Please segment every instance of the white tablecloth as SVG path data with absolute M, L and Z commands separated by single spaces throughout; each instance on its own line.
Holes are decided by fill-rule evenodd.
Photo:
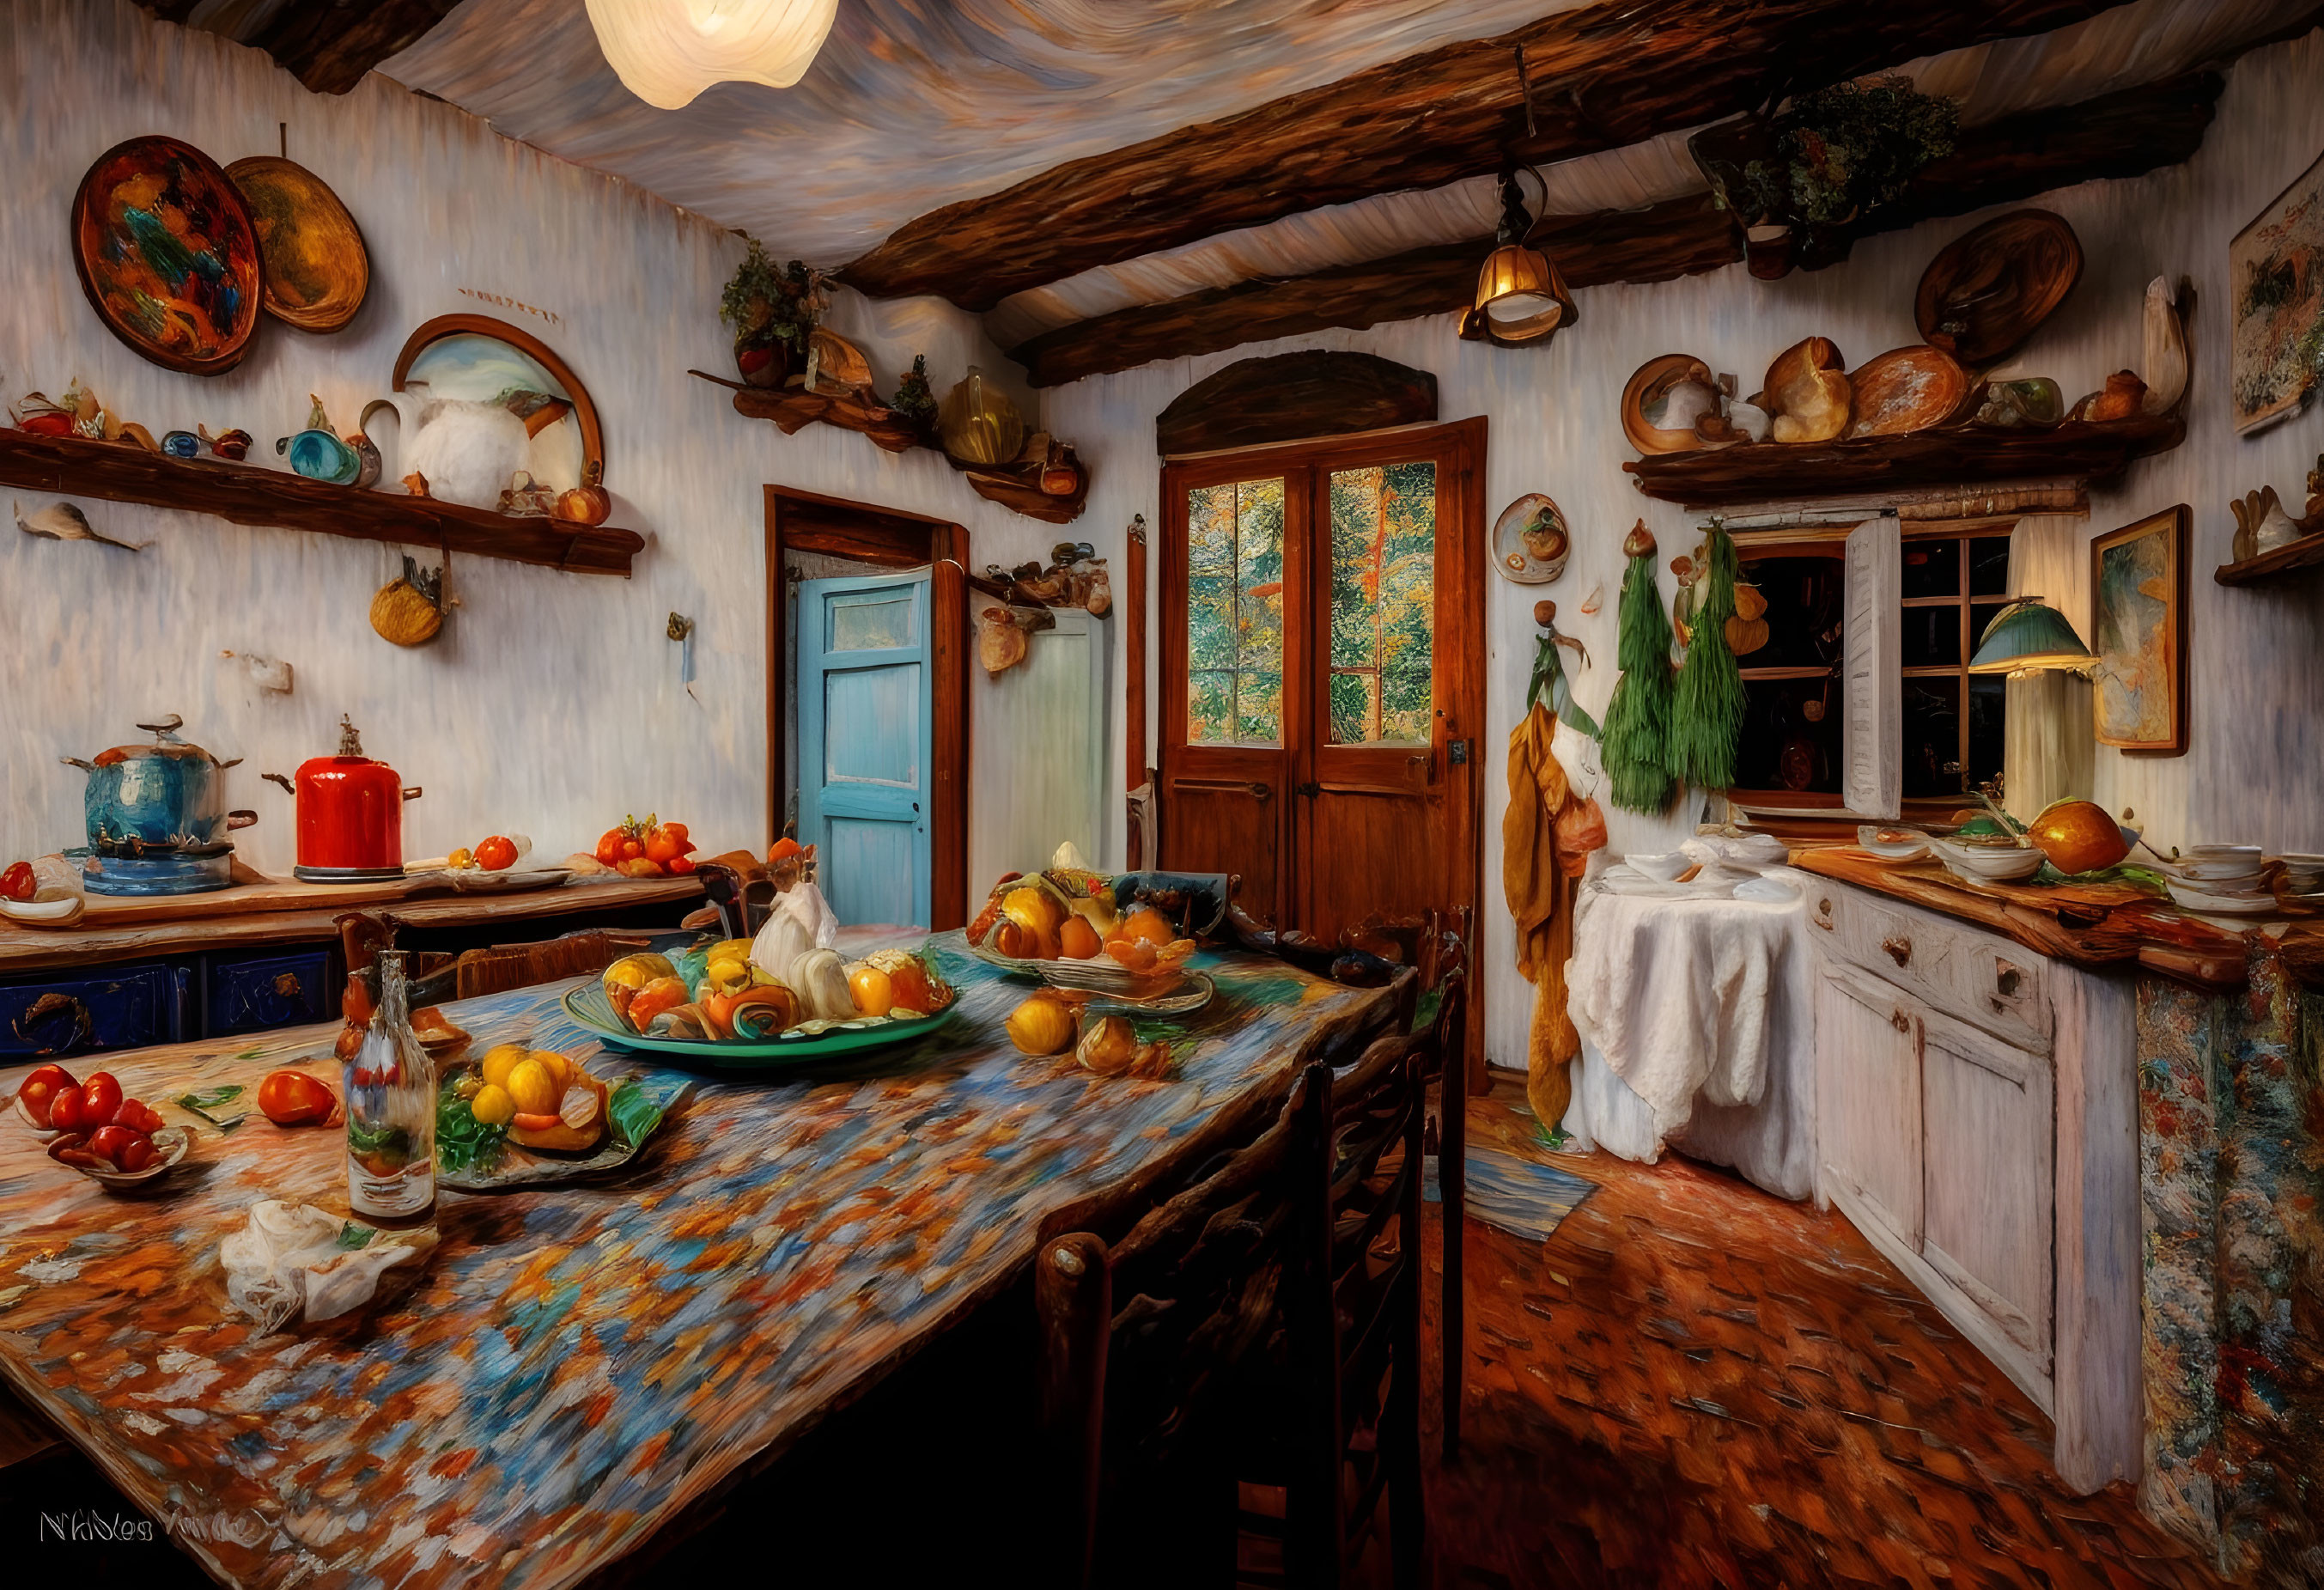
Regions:
M 1813 1031 L 1804 895 L 1784 904 L 1720 898 L 1679 899 L 1612 894 L 1593 880 L 1581 892 L 1567 1006 L 1583 1041 L 1564 1127 L 1584 1151 L 1594 1146 L 1640 1162 L 1655 1162 L 1666 1146 L 1695 1159 L 1731 1167 L 1757 1186 L 1787 1198 L 1804 1199 L 1813 1191 L 1815 1142 Z

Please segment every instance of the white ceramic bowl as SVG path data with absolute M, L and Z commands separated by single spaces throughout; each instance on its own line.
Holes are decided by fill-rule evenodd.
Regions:
M 1627 855 L 1624 859 L 1628 867 L 1647 878 L 1659 883 L 1673 882 L 1683 873 L 1696 864 L 1695 859 L 1683 852 L 1673 852 L 1664 854 Z
M 1975 882 L 2016 882 L 2031 877 L 2043 864 L 2044 857 L 2039 850 L 2014 846 L 1973 846 L 1932 837 L 1931 844 L 1948 870 L 1966 880 Z
M 1929 837 L 1916 830 L 1897 828 L 1882 825 L 1867 824 L 1858 826 L 1857 836 L 1858 847 L 1881 859 L 1899 862 L 1917 859 L 1930 854 Z M 1887 831 L 1907 834 L 1909 837 L 1899 840 L 1884 840 L 1879 837 L 1885 827 Z
M 2184 884 L 2175 880 L 2166 880 L 2173 902 L 2183 910 L 2202 914 L 2245 916 L 2271 914 L 2278 909 L 2273 894 L 2266 892 L 2220 892 Z

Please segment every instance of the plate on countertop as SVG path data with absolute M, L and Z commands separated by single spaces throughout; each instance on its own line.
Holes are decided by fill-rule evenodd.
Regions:
M 1932 854 L 1929 837 L 1916 830 L 1866 823 L 1856 829 L 1858 847 L 1878 859 L 1899 863 L 1920 859 Z M 1882 839 L 1883 832 L 1906 836 L 1897 839 Z
M 466 893 L 503 893 L 530 892 L 560 886 L 574 875 L 569 868 L 507 869 L 491 872 L 481 868 L 445 868 L 429 875 L 429 882 L 440 878 L 457 892 Z
M 2280 909 L 2272 891 L 2222 892 L 2194 887 L 2173 877 L 2164 879 L 2174 904 L 2183 911 L 2207 915 L 2255 916 L 2275 914 Z

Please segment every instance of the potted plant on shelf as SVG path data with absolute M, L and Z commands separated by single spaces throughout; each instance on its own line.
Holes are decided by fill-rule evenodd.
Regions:
M 1954 151 L 1959 107 L 1950 99 L 1922 94 L 1901 74 L 1837 84 L 1799 96 L 1777 113 L 1764 112 L 1701 131 L 1689 139 L 1689 150 L 1711 186 L 1716 203 L 1733 213 L 1745 232 L 1747 263 L 1754 276 L 1773 280 L 1838 243 L 1841 230 L 1867 211 L 1896 200 L 1923 169 Z
M 779 388 L 793 369 L 803 367 L 809 338 L 829 304 L 826 277 L 795 259 L 779 269 L 757 239 L 750 238 L 747 254 L 722 293 L 720 315 L 734 330 L 734 350 L 738 371 L 748 385 Z

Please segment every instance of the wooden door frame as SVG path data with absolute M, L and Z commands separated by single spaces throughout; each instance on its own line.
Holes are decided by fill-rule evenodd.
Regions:
M 970 738 L 969 699 L 968 532 L 957 522 L 770 485 L 764 488 L 769 649 L 766 700 L 769 832 L 782 833 L 785 778 L 783 700 L 791 669 L 788 592 L 783 576 L 784 554 L 790 550 L 844 558 L 891 569 L 929 568 L 932 743 L 930 836 L 930 927 L 937 931 L 966 925 Z
M 1411 426 L 1164 459 L 1162 546 L 1157 595 L 1162 746 L 1170 744 L 1172 714 L 1182 723 L 1186 707 L 1185 600 L 1185 486 L 1312 467 L 1319 476 L 1345 463 L 1374 462 L 1384 450 L 1418 444 L 1443 448 L 1452 476 L 1439 496 L 1452 521 L 1439 526 L 1438 598 L 1473 618 L 1465 627 L 1467 644 L 1438 652 L 1447 716 L 1439 739 L 1445 749 L 1446 805 L 1454 852 L 1471 857 L 1467 875 L 1448 878 L 1454 896 L 1443 905 L 1476 907 L 1481 899 L 1483 779 L 1491 749 L 1485 737 L 1487 633 L 1484 474 L 1488 421 L 1481 416 L 1452 422 Z M 1294 742 L 1294 680 L 1286 656 L 1284 753 L 1295 766 L 1303 752 Z M 1289 840 L 1290 800 L 1277 810 L 1279 876 L 1291 879 L 1296 859 Z M 1466 763 L 1452 764 L 1449 747 L 1461 739 L 1470 742 Z M 1296 889 L 1287 882 L 1278 891 L 1286 906 L 1296 903 Z M 1294 579 L 1294 551 L 1286 546 L 1286 584 Z M 1480 1043 L 1483 1023 L 1477 1022 L 1471 1034 Z M 1181 755 L 1204 748 L 1181 746 Z

